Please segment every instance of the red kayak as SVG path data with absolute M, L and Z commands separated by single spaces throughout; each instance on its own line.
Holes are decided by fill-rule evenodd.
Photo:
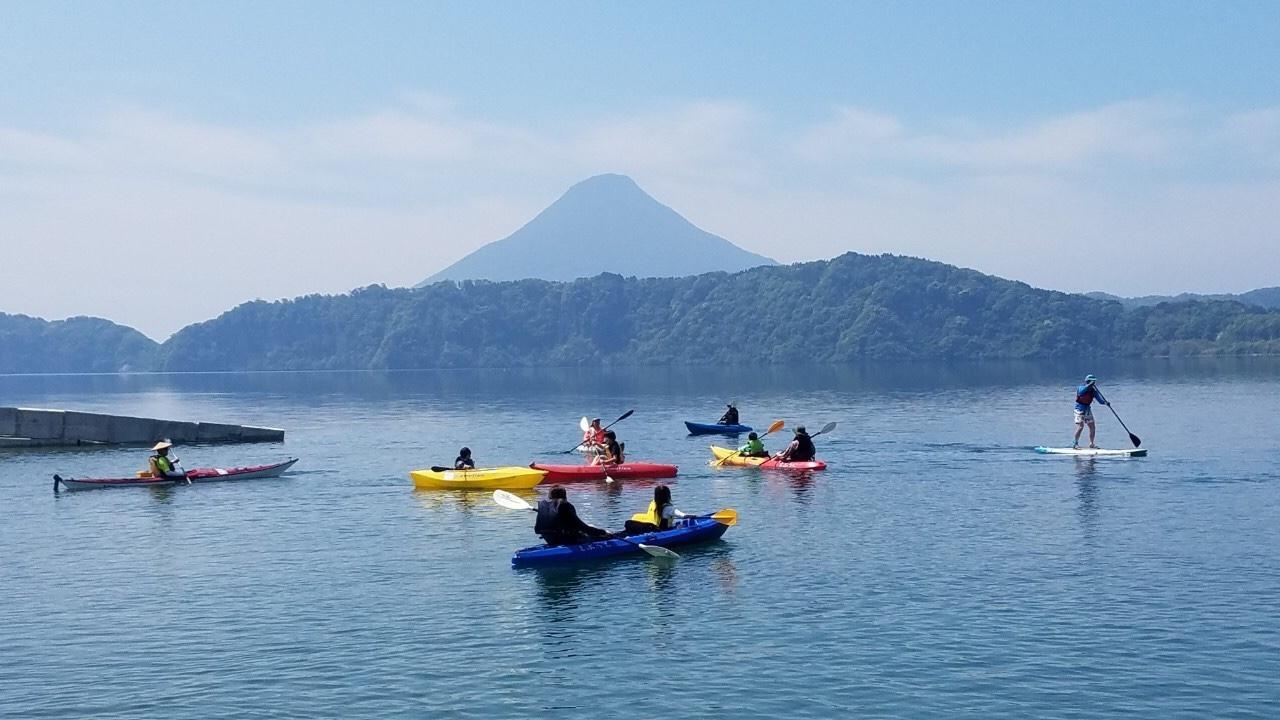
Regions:
M 597 465 L 560 465 L 536 463 L 530 464 L 533 469 L 547 471 L 543 483 L 560 482 L 579 482 L 604 480 L 607 476 L 614 479 L 665 478 L 676 477 L 679 468 L 674 465 L 636 462 L 605 466 Z
M 763 469 L 770 469 L 794 471 L 822 470 L 826 469 L 827 465 L 824 461 L 819 460 L 807 461 L 781 461 L 774 458 L 771 458 L 757 466 Z
M 143 477 L 95 478 L 64 478 L 54 474 L 54 491 L 58 492 L 60 485 L 67 490 L 74 491 L 116 487 L 163 487 L 187 482 L 207 482 L 278 477 L 290 468 L 297 462 L 297 458 L 291 458 L 283 462 L 265 465 L 229 468 L 196 468 L 186 472 L 186 479 Z

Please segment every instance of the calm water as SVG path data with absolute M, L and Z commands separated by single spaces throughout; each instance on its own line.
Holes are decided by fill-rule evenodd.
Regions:
M 1280 363 L 1240 361 L 1130 367 L 874 366 L 838 370 L 416 373 L 0 377 L 0 402 L 274 425 L 289 430 L 284 445 L 189 447 L 177 451 L 188 467 L 303 458 L 288 478 L 216 485 L 52 495 L 50 474 L 98 475 L 142 468 L 146 450 L 31 451 L 0 456 L 0 717 L 538 717 L 772 717 L 1276 717 L 1280 711 Z M 688 512 L 735 507 L 743 520 L 717 544 L 686 550 L 676 564 L 638 557 L 560 572 L 511 570 L 511 550 L 533 543 L 530 514 L 499 509 L 486 496 L 413 491 L 407 470 L 450 461 L 459 445 L 470 444 L 482 464 L 523 464 L 574 444 L 580 415 L 615 417 L 630 407 L 637 413 L 617 428 L 633 459 L 676 461 L 675 500 Z M 817 443 L 831 470 L 807 478 L 707 466 L 707 440 L 685 437 L 682 419 L 715 420 L 727 399 L 737 399 L 747 423 L 841 424 Z M 1035 455 L 1030 446 L 1070 442 L 1072 383 L 1087 370 L 1103 375 L 1103 389 L 1152 454 L 1144 459 L 1088 461 Z M 614 528 L 651 498 L 651 485 L 631 484 L 570 489 L 582 515 Z M 1103 445 L 1123 447 L 1124 433 L 1106 410 L 1098 414 Z

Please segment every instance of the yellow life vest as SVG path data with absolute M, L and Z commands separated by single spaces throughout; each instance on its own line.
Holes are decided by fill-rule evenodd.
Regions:
M 659 519 L 657 515 L 657 507 L 655 501 L 651 501 L 646 512 L 635 514 L 631 517 L 632 521 L 647 523 L 654 525 L 659 525 Z

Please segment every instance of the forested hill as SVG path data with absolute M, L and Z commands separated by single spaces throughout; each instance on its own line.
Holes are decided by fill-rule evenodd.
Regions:
M 625 278 L 609 273 L 565 283 L 542 281 L 440 283 L 416 289 L 387 289 L 377 285 L 340 296 L 308 296 L 289 301 L 246 303 L 213 320 L 184 328 L 161 347 L 158 366 L 170 370 L 429 368 L 540 365 L 843 362 L 861 359 L 1086 357 L 1264 353 L 1280 355 L 1280 313 L 1231 302 L 1188 302 L 1127 310 L 1116 302 L 1045 290 L 935 262 L 897 256 L 848 254 L 832 260 L 678 278 Z
M 151 370 L 156 362 L 159 345 L 134 329 L 98 318 L 75 317 L 59 321 L 49 321 L 28 316 L 0 313 L 0 373 L 121 372 Z

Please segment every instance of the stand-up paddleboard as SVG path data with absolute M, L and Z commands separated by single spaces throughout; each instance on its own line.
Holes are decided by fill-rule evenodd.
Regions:
M 1141 457 L 1147 455 L 1147 449 L 1143 448 L 1124 449 L 1080 448 L 1064 447 L 1060 448 L 1039 446 L 1034 451 L 1045 454 L 1056 454 L 1093 457 L 1101 456 L 1124 457 Z

